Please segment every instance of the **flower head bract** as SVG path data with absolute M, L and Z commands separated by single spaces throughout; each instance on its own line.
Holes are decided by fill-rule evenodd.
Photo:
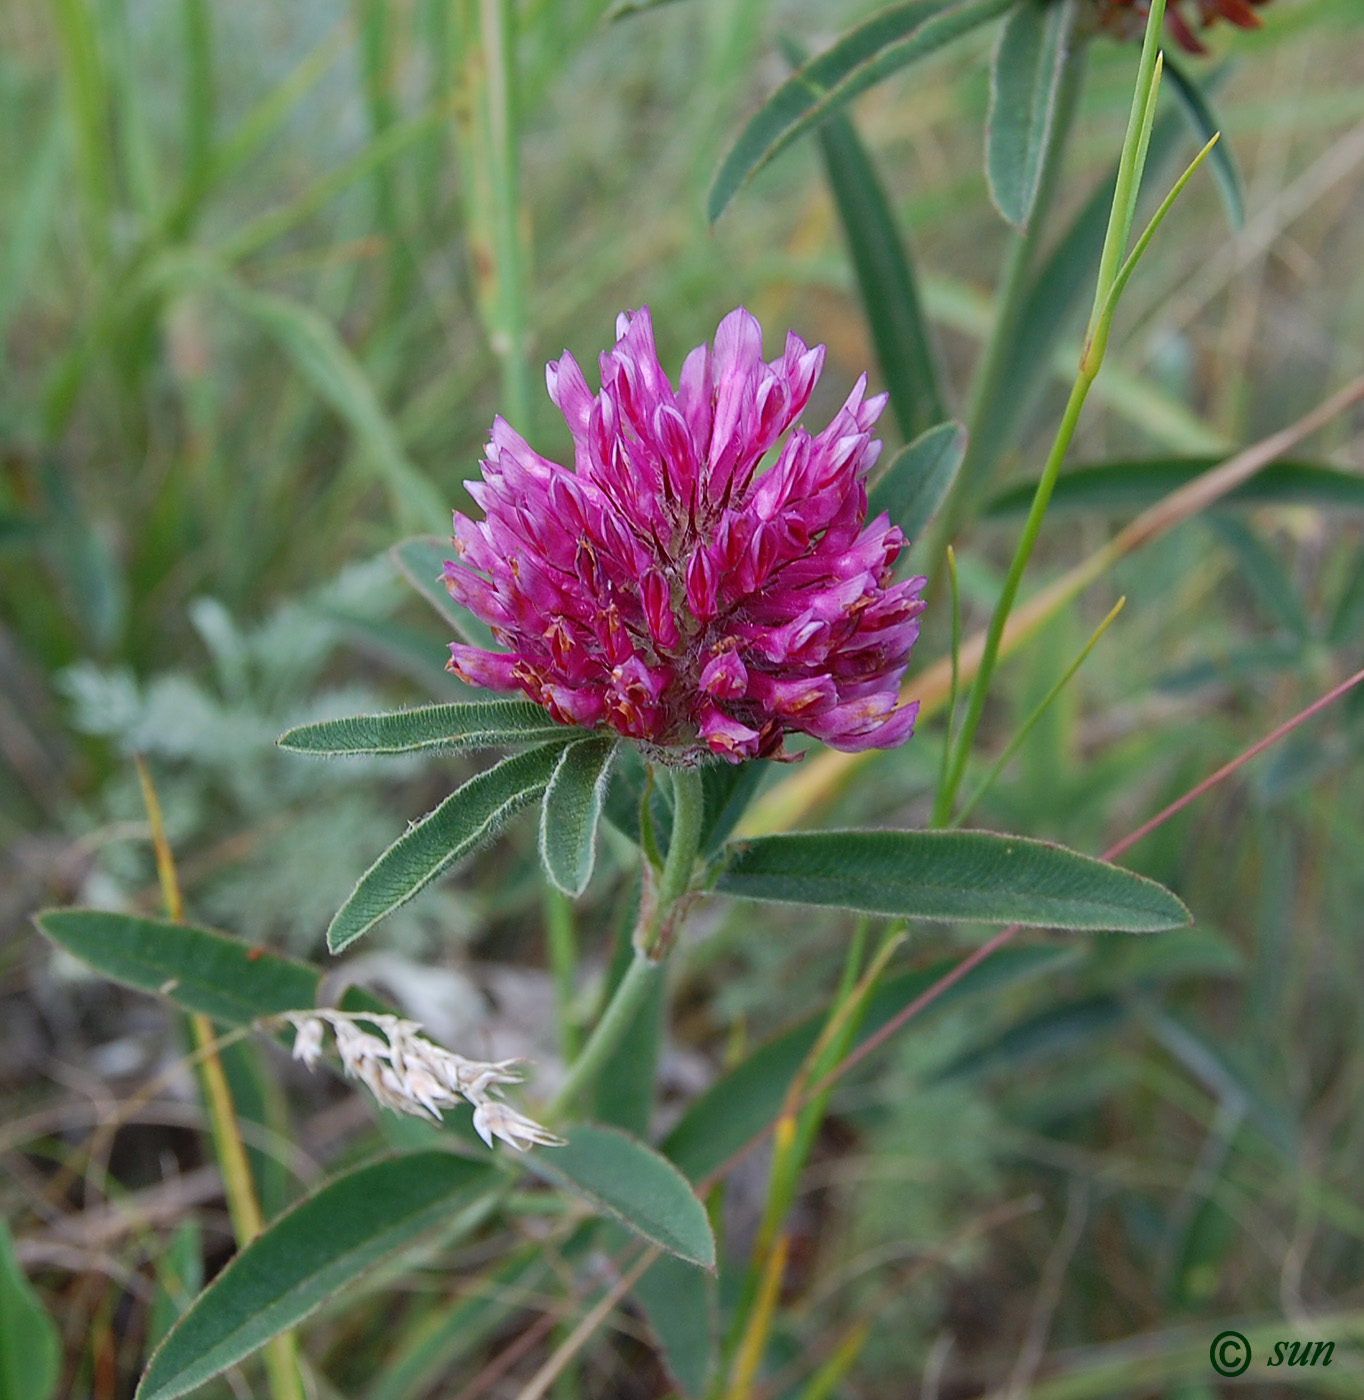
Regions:
M 917 704 L 899 704 L 899 688 L 918 630 L 923 578 L 892 579 L 905 536 L 883 516 L 866 524 L 866 479 L 881 447 L 870 435 L 886 396 L 865 397 L 864 375 L 825 429 L 813 435 L 797 424 L 822 367 L 825 352 L 788 333 L 783 355 L 765 363 L 759 322 L 742 307 L 723 318 L 713 342 L 688 354 L 675 388 L 659 364 L 648 309 L 618 318 L 616 345 L 600 357 L 601 389 L 594 395 L 570 354 L 547 366 L 548 391 L 573 433 L 572 469 L 541 457 L 500 417 L 495 421 L 480 481 L 468 488 L 485 519 L 454 515 L 457 559 L 444 567 L 450 595 L 490 626 L 503 653 L 452 643 L 449 669 L 469 683 L 526 693 L 566 724 L 614 728 L 666 763 L 781 755 L 784 734 L 798 730 L 846 751 L 896 746 L 912 733 Z

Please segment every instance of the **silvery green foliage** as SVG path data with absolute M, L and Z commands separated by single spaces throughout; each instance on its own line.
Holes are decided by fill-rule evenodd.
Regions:
M 350 567 L 311 594 L 286 601 L 253 626 L 242 625 L 215 598 L 196 598 L 190 614 L 204 651 L 184 656 L 182 668 L 141 679 L 127 666 L 105 668 L 86 660 L 69 667 L 57 678 L 75 730 L 109 740 L 120 756 L 102 788 L 71 820 L 83 832 L 145 819 L 136 777 L 125 756 L 142 752 L 153 766 L 170 837 L 188 881 L 187 895 L 197 917 L 231 928 L 244 939 L 283 941 L 298 951 L 316 951 L 330 917 L 411 803 L 393 789 L 430 773 L 416 757 L 319 762 L 279 752 L 275 740 L 292 725 L 392 706 L 392 698 L 362 686 L 324 687 L 320 677 L 342 647 L 369 639 L 409 595 L 386 556 Z M 476 902 L 468 893 L 432 888 L 393 920 L 388 936 L 408 948 L 473 933 L 480 921 Z M 99 868 L 126 895 L 154 880 L 150 852 L 139 842 L 110 842 L 99 845 Z M 431 672 L 447 699 L 454 685 L 439 672 L 441 646 L 433 642 Z

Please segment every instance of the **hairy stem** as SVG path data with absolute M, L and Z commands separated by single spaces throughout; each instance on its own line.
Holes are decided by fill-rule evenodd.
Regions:
M 633 1022 L 663 973 L 692 877 L 700 844 L 703 809 L 701 774 L 695 769 L 672 769 L 671 774 L 674 799 L 673 826 L 667 856 L 652 906 L 646 897 L 635 939 L 634 957 L 582 1051 L 574 1061 L 565 1084 L 546 1114 L 551 1122 L 562 1115 L 595 1080 Z

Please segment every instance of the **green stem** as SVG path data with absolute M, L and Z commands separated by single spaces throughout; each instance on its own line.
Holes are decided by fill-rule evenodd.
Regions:
M 479 311 L 500 369 L 505 416 L 523 432 L 529 432 L 532 401 L 528 356 L 526 273 L 521 221 L 515 15 L 511 0 L 452 0 L 456 82 L 455 132 L 463 173 L 466 228 Z
M 954 817 L 949 825 L 959 827 L 996 780 L 1050 706 L 1073 677 L 1125 604 L 1125 597 L 1119 600 L 1090 638 L 1083 648 L 1035 708 Z
M 1126 133 L 1120 159 L 1111 214 L 1101 255 L 1096 295 L 1086 338 L 1092 338 L 1098 325 L 1101 311 L 1126 253 L 1150 133 L 1157 62 L 1160 51 L 1159 39 L 1166 0 L 1153 0 L 1148 13 L 1146 30 Z
M 574 986 L 577 963 L 576 931 L 572 904 L 567 897 L 546 882 L 544 888 L 544 906 L 548 956 L 555 993 L 560 1048 L 565 1060 L 572 1061 L 579 1049 L 579 1028 L 573 1017 Z
M 596 1079 L 660 979 L 693 874 L 700 843 L 704 803 L 700 772 L 694 769 L 671 770 L 674 801 L 672 837 L 652 908 L 647 903 L 640 925 L 635 934 L 635 953 L 630 965 L 584 1047 L 571 1066 L 567 1080 L 546 1114 L 551 1123 L 562 1116 Z
M 932 826 L 941 827 L 948 823 L 983 709 L 992 672 L 997 660 L 1002 637 L 1025 570 L 1040 531 L 1057 475 L 1074 435 L 1094 375 L 1081 372 L 1075 380 L 1066 409 L 1040 480 L 1000 598 L 993 613 L 946 782 L 940 788 L 932 816 Z
M 983 709 L 1003 634 L 1025 570 L 1039 534 L 1055 481 L 1074 435 L 1085 399 L 1101 367 L 1117 294 L 1121 292 L 1119 281 L 1150 135 L 1159 76 L 1159 38 L 1166 0 L 1152 0 L 1129 120 L 1122 153 L 1086 343 L 1067 405 L 1035 493 L 1001 596 L 994 610 L 946 783 L 940 787 L 932 815 L 933 827 L 948 825 Z
M 937 791 L 940 795 L 947 783 L 952 755 L 960 677 L 961 613 L 959 580 L 954 549 L 949 543 L 945 552 L 951 591 L 952 616 L 950 684 L 947 705 Z
M 630 965 L 583 1049 L 571 1066 L 568 1077 L 546 1114 L 551 1124 L 560 1119 L 584 1090 L 593 1084 L 607 1061 L 633 1023 L 636 1016 L 663 973 L 664 963 L 650 958 L 637 949 Z
M 676 907 L 688 890 L 700 844 L 704 804 L 702 781 L 699 770 L 694 768 L 675 768 L 670 770 L 673 795 L 673 815 L 671 836 L 651 918 L 636 934 L 636 947 L 655 960 L 665 957 L 671 945 L 672 923 L 676 914 Z
M 532 403 L 527 340 L 525 272 L 521 220 L 515 12 L 510 0 L 479 0 L 487 69 L 490 148 L 488 155 L 493 172 L 494 203 L 493 220 L 498 268 L 498 302 L 492 344 L 501 364 L 503 393 L 508 411 L 524 432 L 529 432 Z

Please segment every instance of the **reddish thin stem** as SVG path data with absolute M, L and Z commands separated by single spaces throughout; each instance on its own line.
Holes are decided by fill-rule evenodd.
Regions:
M 1364 680 L 1364 670 L 1360 670 L 1215 772 L 1133 832 L 1108 849 L 1101 859 L 1111 861 L 1239 768 L 1285 736 L 1299 725 Z
M 971 953 L 853 1051 L 801 1097 L 792 1112 L 800 1111 L 900 1030 L 959 981 L 1013 939 L 1025 925 L 1013 923 Z M 1364 680 L 1364 669 L 1348 678 L 1212 774 L 1137 829 L 1104 852 L 1100 859 L 1111 861 L 1220 782 Z M 697 1194 L 703 1194 L 770 1133 L 774 1125 L 769 1124 L 697 1184 Z

